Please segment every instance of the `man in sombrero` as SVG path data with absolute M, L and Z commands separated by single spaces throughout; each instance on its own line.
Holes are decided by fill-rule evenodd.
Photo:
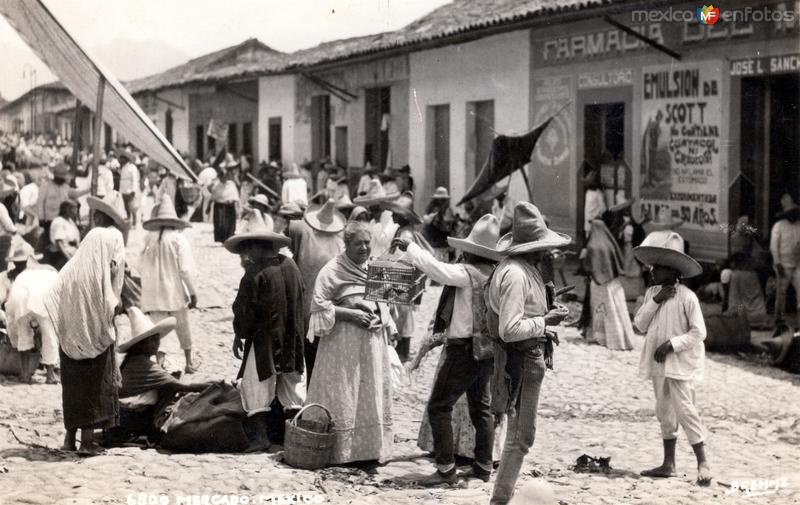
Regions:
M 150 358 L 158 354 L 161 339 L 175 329 L 177 322 L 174 317 L 168 317 L 155 324 L 137 307 L 131 307 L 127 312 L 130 323 L 131 337 L 117 346 L 117 352 L 126 355 L 120 366 L 122 385 L 119 393 L 120 399 L 120 425 L 111 431 L 110 438 L 116 441 L 126 441 L 142 435 L 147 436 L 154 442 L 158 442 L 161 434 L 157 422 L 159 413 L 163 412 L 167 405 L 176 401 L 175 393 L 201 392 L 214 383 L 209 382 L 195 383 L 183 383 L 166 371 Z
M 307 326 L 310 314 L 314 283 L 319 272 L 329 261 L 344 251 L 343 231 L 346 223 L 345 217 L 335 209 L 335 201 L 329 198 L 320 208 L 309 210 L 304 214 L 303 219 L 290 221 L 284 232 L 290 239 L 292 256 L 300 269 L 305 289 L 303 299 L 304 324 Z M 304 347 L 308 380 L 310 380 L 315 360 L 317 343 L 305 342 Z
M 466 394 L 470 417 L 475 430 L 474 463 L 469 476 L 488 482 L 492 470 L 495 420 L 491 410 L 491 394 L 490 387 L 493 369 L 493 343 L 488 337 L 485 314 L 484 287 L 496 264 L 502 257 L 495 249 L 499 235 L 499 224 L 495 216 L 488 214 L 480 218 L 466 238 L 447 237 L 448 244 L 461 252 L 460 263 L 450 264 L 437 260 L 433 255 L 415 243 L 405 238 L 394 238 L 393 245 L 406 252 L 405 259 L 444 286 L 435 314 L 433 333 L 445 333 L 445 358 L 437 373 L 427 408 L 432 434 L 437 471 L 428 479 L 428 483 L 455 483 L 458 479 L 455 468 L 455 453 L 452 420 L 453 407 L 462 395 Z
M 494 412 L 509 414 L 507 435 L 491 501 L 492 505 L 507 504 L 511 499 L 523 460 L 534 442 L 539 395 L 546 367 L 552 367 L 552 340 L 555 336 L 545 327 L 557 325 L 569 314 L 564 307 L 550 309 L 546 288 L 538 266 L 548 250 L 564 246 L 572 242 L 570 237 L 548 229 L 543 216 L 536 206 L 528 202 L 520 202 L 515 206 L 512 230 L 498 241 L 497 250 L 507 257 L 498 265 L 489 282 L 486 295 L 488 329 L 501 343 L 502 353 L 496 353 L 495 371 L 492 403 Z
M 681 279 L 693 277 L 702 273 L 702 266 L 684 252 L 684 240 L 674 231 L 663 230 L 650 233 L 634 251 L 636 258 L 646 265 L 652 266 L 653 286 L 646 291 L 643 304 L 637 312 L 634 321 L 635 327 L 646 336 L 640 360 L 639 373 L 641 377 L 652 381 L 656 399 L 655 413 L 661 427 L 664 455 L 662 464 L 655 468 L 643 471 L 642 476 L 661 478 L 676 476 L 675 456 L 678 428 L 682 426 L 696 456 L 698 468 L 697 484 L 709 485 L 712 478 L 704 448 L 705 431 L 695 404 L 695 386 L 703 377 L 706 329 L 699 301 L 695 293 L 681 283 Z
M 232 307 L 234 316 L 233 325 L 234 332 L 233 355 L 242 361 L 238 376 L 241 380 L 240 390 L 244 409 L 253 420 L 254 431 L 248 435 L 250 439 L 250 451 L 266 450 L 271 444 L 268 434 L 268 416 L 273 400 L 277 397 L 287 417 L 302 406 L 306 397 L 306 382 L 304 374 L 304 339 L 306 331 L 303 310 L 303 282 L 300 271 L 293 260 L 277 253 L 281 248 L 290 244 L 290 239 L 269 229 L 258 211 L 254 211 L 253 217 L 243 231 L 226 240 L 224 245 L 227 250 L 240 256 L 245 271 Z
M 177 320 L 175 331 L 185 359 L 184 371 L 188 374 L 194 373 L 197 369 L 192 356 L 192 333 L 189 318 L 189 310 L 196 307 L 197 297 L 193 281 L 195 266 L 191 247 L 187 239 L 181 232 L 191 225 L 178 217 L 170 197 L 165 194 L 158 203 L 151 218 L 143 223 L 143 227 L 147 232 L 140 258 L 139 269 L 142 283 L 141 308 L 156 322 L 172 316 Z M 165 352 L 159 352 L 159 363 L 164 364 Z

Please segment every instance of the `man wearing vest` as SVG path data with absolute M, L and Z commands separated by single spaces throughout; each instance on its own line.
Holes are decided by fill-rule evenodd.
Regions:
M 546 330 L 546 326 L 558 325 L 569 313 L 565 307 L 551 309 L 545 285 L 537 267 L 547 250 L 570 244 L 571 238 L 548 229 L 538 208 L 529 202 L 520 202 L 515 206 L 512 230 L 498 241 L 497 250 L 507 256 L 497 267 L 490 280 L 486 291 L 487 327 L 498 344 L 496 348 L 492 408 L 495 413 L 509 413 L 509 424 L 500 465 L 497 471 L 491 505 L 507 504 L 511 499 L 524 457 L 534 443 L 539 394 L 546 367 L 552 368 L 552 340 L 557 341 L 555 334 Z
M 416 244 L 400 238 L 394 240 L 393 245 L 406 252 L 405 259 L 427 274 L 431 279 L 444 285 L 435 316 L 433 333 L 446 333 L 444 361 L 436 377 L 427 408 L 431 426 L 437 471 L 424 482 L 430 485 L 444 483 L 453 484 L 458 481 L 455 466 L 453 432 L 451 422 L 453 407 L 459 398 L 466 393 L 471 421 L 476 430 L 473 468 L 461 476 L 465 478 L 476 478 L 488 482 L 491 474 L 495 419 L 491 411 L 491 381 L 493 370 L 493 343 L 489 338 L 486 327 L 484 293 L 486 283 L 501 255 L 495 249 L 499 235 L 499 223 L 495 216 L 488 214 L 477 221 L 467 238 L 463 239 L 448 237 L 448 245 L 462 252 L 460 264 L 442 263 Z

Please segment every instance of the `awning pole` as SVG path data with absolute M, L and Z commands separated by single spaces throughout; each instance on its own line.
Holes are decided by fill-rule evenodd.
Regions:
M 72 162 L 71 171 L 76 172 L 78 171 L 78 166 L 80 159 L 79 159 L 81 147 L 80 130 L 80 114 L 82 106 L 81 101 L 76 99 L 75 111 L 72 130 L 73 142 Z
M 105 78 L 101 75 L 98 81 L 98 89 L 97 98 L 93 132 L 94 130 L 93 160 L 92 158 L 91 191 L 91 196 L 97 196 L 98 169 L 101 149 L 100 151 L 103 122 L 103 103 L 105 83 Z

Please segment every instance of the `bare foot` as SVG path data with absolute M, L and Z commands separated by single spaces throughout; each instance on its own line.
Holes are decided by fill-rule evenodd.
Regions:
M 62 446 L 62 450 L 66 451 L 77 452 L 76 438 L 74 432 L 67 431 L 66 436 L 65 434 L 64 442 Z
M 104 453 L 105 449 L 96 443 L 92 442 L 91 444 L 87 444 L 81 443 L 80 450 L 77 451 L 80 456 L 95 456 Z
M 197 370 L 199 367 L 192 364 L 187 364 L 185 367 L 184 372 L 187 374 L 194 374 Z
M 701 486 L 710 486 L 712 479 L 712 474 L 709 466 L 706 462 L 698 465 L 698 471 L 697 484 Z
M 667 478 L 676 476 L 674 466 L 670 465 L 666 465 L 662 464 L 661 466 L 651 469 L 647 470 L 641 472 L 640 475 L 647 477 L 660 478 Z
M 267 440 L 263 440 L 259 441 L 252 442 L 248 448 L 243 452 L 248 453 L 265 452 L 270 448 L 272 444 Z

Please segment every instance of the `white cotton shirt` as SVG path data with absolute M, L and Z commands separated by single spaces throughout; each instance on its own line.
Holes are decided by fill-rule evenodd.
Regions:
M 641 377 L 647 379 L 658 376 L 681 380 L 702 380 L 704 367 L 706 329 L 699 301 L 695 293 L 680 283 L 674 297 L 659 304 L 652 299 L 661 290 L 661 286 L 653 286 L 646 291 L 643 305 L 638 309 L 633 324 L 640 332 L 645 333 L 646 337 L 640 360 L 639 373 Z M 664 363 L 657 363 L 654 359 L 655 350 L 666 341 L 671 341 L 674 351 L 668 354 Z
M 111 170 L 104 164 L 98 167 L 97 196 L 101 198 L 112 193 L 114 190 L 114 179 Z
M 292 179 L 287 179 L 283 184 L 281 194 L 281 199 L 284 204 L 294 202 L 303 205 L 308 205 L 307 185 L 305 179 L 299 178 L 294 178 Z
M 488 288 L 487 305 L 498 315 L 499 323 L 498 333 L 502 340 L 506 342 L 524 341 L 533 338 L 539 338 L 545 336 L 545 324 L 544 315 L 548 313 L 546 292 L 540 272 L 534 267 L 521 259 L 511 256 L 502 261 L 495 270 L 490 284 Z
M 71 244 L 77 246 L 80 241 L 80 233 L 78 227 L 71 221 L 60 216 L 51 221 L 49 236 L 51 244 L 55 245 L 58 240 L 61 240 L 68 244 Z
M 472 283 L 469 275 L 463 264 L 450 264 L 438 261 L 429 253 L 414 242 L 409 244 L 404 258 L 425 273 L 431 279 L 441 284 L 456 287 L 451 321 L 447 331 L 447 338 L 459 339 L 464 338 L 471 338 L 473 331 L 472 290 Z
M 793 268 L 798 266 L 800 262 L 800 220 L 793 223 L 783 218 L 774 225 L 771 232 L 770 247 L 774 264 L 779 264 L 785 267 Z
M 140 269 L 142 287 L 141 300 L 141 308 L 143 312 L 164 311 L 175 311 L 187 308 L 187 295 L 183 280 L 186 278 L 190 279 L 194 269 L 194 261 L 190 245 L 185 236 L 178 230 L 165 229 L 159 240 L 160 231 L 154 231 L 148 232 L 140 259 Z
M 138 193 L 140 184 L 139 181 L 139 172 L 137 167 L 133 163 L 129 162 L 121 168 L 120 175 L 120 182 L 119 191 L 122 195 L 133 193 Z
M 25 185 L 19 190 L 20 208 L 23 209 L 34 207 L 38 201 L 39 189 L 38 185 L 32 182 Z
M 602 190 L 587 190 L 585 195 L 584 216 L 584 231 L 588 234 L 591 229 L 591 221 L 595 219 L 599 219 L 607 209 L 604 196 Z

